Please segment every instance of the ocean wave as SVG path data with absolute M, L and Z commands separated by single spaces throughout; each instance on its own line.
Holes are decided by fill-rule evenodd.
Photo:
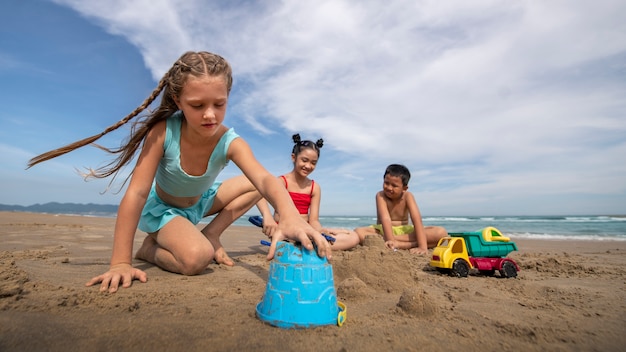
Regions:
M 473 218 L 475 219 L 464 217 L 425 217 L 421 220 L 426 221 L 440 222 L 451 221 L 468 221 L 466 222 L 473 221 L 480 221 L 480 219 L 478 218 Z
M 516 238 L 525 239 L 548 240 L 574 240 L 597 241 L 626 241 L 626 237 L 622 236 L 612 235 L 603 235 L 599 234 L 589 235 L 558 234 L 537 233 L 508 233 L 504 234 L 512 239 L 510 240 L 515 240 Z
M 363 218 L 361 217 L 319 217 L 320 221 L 326 220 L 337 221 L 356 221 L 363 220 Z
M 539 223 L 554 222 L 560 223 L 565 222 L 577 222 L 575 223 L 584 222 L 600 223 L 613 222 L 626 222 L 626 217 L 614 216 L 563 216 L 561 217 L 424 217 L 422 221 L 443 222 L 457 222 L 461 221 L 466 222 L 486 222 L 490 221 L 495 222 L 513 222 L 511 223 L 519 222 L 526 223 L 535 222 Z

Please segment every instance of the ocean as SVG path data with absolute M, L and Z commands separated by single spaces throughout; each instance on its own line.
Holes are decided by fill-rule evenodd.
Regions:
M 585 240 L 613 240 L 626 241 L 626 216 L 482 216 L 478 217 L 466 216 L 442 216 L 432 217 L 425 216 L 423 220 L 424 226 L 443 226 L 450 232 L 462 232 L 477 231 L 489 226 L 494 227 L 501 231 L 503 235 L 515 238 L 568 240 L 566 239 Z M 370 225 L 376 222 L 376 216 L 321 216 L 320 221 L 324 227 L 353 228 Z M 254 226 L 247 220 L 248 216 L 243 216 L 233 224 L 243 226 Z
M 569 239 L 580 240 L 611 240 L 626 241 L 626 215 L 606 216 L 591 215 L 593 216 L 425 216 L 423 220 L 424 226 L 444 226 L 448 232 L 464 232 L 477 231 L 490 226 L 498 229 L 504 236 L 515 238 L 565 240 Z M 358 227 L 371 225 L 376 222 L 376 216 L 320 216 L 320 222 L 325 227 L 332 227 L 353 229 Z M 244 226 L 255 226 L 248 221 L 249 213 L 236 220 L 233 225 Z M 109 214 L 74 214 L 82 216 L 116 217 L 115 213 Z M 202 223 L 208 223 L 213 217 L 203 218 Z

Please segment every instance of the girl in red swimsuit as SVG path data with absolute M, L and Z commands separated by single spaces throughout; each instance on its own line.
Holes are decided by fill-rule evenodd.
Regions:
M 302 141 L 299 134 L 293 134 L 294 145 L 291 156 L 294 167 L 292 171 L 279 177 L 284 184 L 301 216 L 315 229 L 328 235 L 332 236 L 336 239 L 332 244 L 332 249 L 339 250 L 351 249 L 359 244 L 359 238 L 356 232 L 347 229 L 331 228 L 323 228 L 319 220 L 319 214 L 321 195 L 321 187 L 308 176 L 315 170 L 320 154 L 320 149 L 323 145 L 322 138 L 315 142 L 308 140 Z M 263 217 L 263 232 L 270 238 L 276 227 L 281 215 L 276 212 L 272 215 L 267 203 L 263 198 L 257 205 Z

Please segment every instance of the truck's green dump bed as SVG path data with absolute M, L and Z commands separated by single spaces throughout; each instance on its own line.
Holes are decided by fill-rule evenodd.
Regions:
M 449 233 L 450 236 L 464 238 L 466 243 L 469 256 L 476 257 L 492 257 L 490 258 L 498 257 L 502 258 L 507 256 L 511 251 L 517 251 L 517 245 L 513 242 L 509 242 L 493 241 L 489 242 L 484 240 L 482 235 L 482 231 L 475 232 Z

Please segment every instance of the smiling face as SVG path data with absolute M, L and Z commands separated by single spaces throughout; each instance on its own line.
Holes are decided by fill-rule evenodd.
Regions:
M 401 198 L 403 194 L 408 188 L 408 186 L 404 186 L 403 183 L 402 178 L 398 176 L 393 176 L 389 174 L 384 176 L 383 191 L 386 197 L 393 200 Z
M 318 152 L 311 148 L 302 148 L 296 157 L 296 155 L 292 153 L 292 160 L 294 164 L 294 171 L 298 176 L 306 177 L 314 171 L 318 161 Z
M 190 75 L 187 79 L 182 89 L 180 96 L 174 99 L 178 108 L 183 111 L 186 120 L 189 127 L 195 132 L 204 137 L 212 137 L 219 129 L 224 120 L 228 99 L 228 91 L 226 82 L 222 76 L 211 76 L 203 75 L 198 77 Z

